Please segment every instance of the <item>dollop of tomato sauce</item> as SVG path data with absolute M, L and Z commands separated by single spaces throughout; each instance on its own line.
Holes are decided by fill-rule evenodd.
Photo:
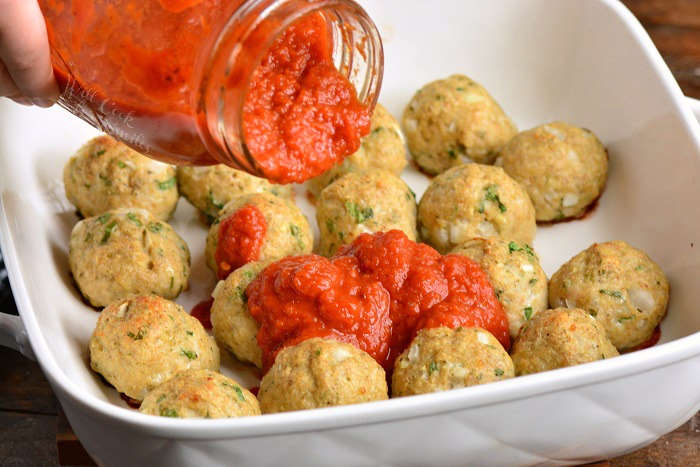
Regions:
M 353 345 L 365 351 L 380 361 L 385 360 L 389 350 L 389 341 L 391 332 L 389 312 L 390 295 L 375 279 L 362 275 L 349 257 L 329 259 L 316 255 L 306 255 L 285 258 L 267 267 L 247 288 L 248 310 L 260 326 L 257 338 L 263 352 L 263 371 L 267 371 L 281 349 L 314 337 L 330 338 Z
M 211 316 L 211 308 L 213 304 L 214 298 L 209 298 L 202 301 L 195 305 L 189 314 L 198 320 L 199 320 L 203 327 L 208 330 L 212 329 Z
M 215 252 L 215 259 L 217 267 L 217 274 L 219 279 L 224 279 L 234 270 L 248 263 L 259 259 L 262 246 L 264 242 L 267 229 L 267 225 L 264 214 L 255 205 L 245 205 L 230 216 L 221 220 L 218 229 L 218 240 Z
M 480 326 L 492 333 L 507 350 L 510 346 L 507 318 L 484 271 L 467 257 L 456 255 L 443 256 L 429 246 L 411 241 L 402 231 L 394 230 L 386 233 L 364 234 L 329 259 L 314 255 L 285 258 L 267 267 L 247 288 L 248 309 L 260 326 L 257 338 L 263 353 L 263 371 L 268 371 L 280 349 L 313 337 L 326 337 L 354 345 L 368 353 L 390 373 L 394 362 L 420 329 L 434 327 Z
M 310 15 L 291 25 L 275 42 L 254 74 L 244 108 L 243 120 L 247 147 L 255 157 L 258 166 L 267 178 L 283 183 L 300 182 L 326 171 L 359 148 L 361 137 L 370 131 L 370 111 L 358 101 L 354 86 L 334 67 L 332 57 L 333 45 L 328 26 L 321 15 Z
M 55 74 L 67 100 L 79 108 L 75 111 L 142 152 L 171 162 L 215 163 L 201 140 L 197 123 L 199 110 L 196 93 L 200 86 L 199 72 L 226 21 L 243 4 L 244 0 L 38 0 L 46 20 Z M 370 129 L 370 110 L 359 102 L 354 87 L 333 65 L 333 44 L 330 29 L 322 15 L 314 13 L 302 18 L 277 37 L 250 79 L 232 74 L 228 77 L 206 76 L 207 81 L 221 79 L 223 88 L 232 89 L 248 86 L 242 116 L 245 145 L 264 177 L 282 183 L 303 181 L 323 172 L 359 147 L 360 139 Z M 279 23 L 279 19 L 261 20 L 255 45 L 269 40 Z M 242 50 L 243 62 L 254 62 L 256 58 Z

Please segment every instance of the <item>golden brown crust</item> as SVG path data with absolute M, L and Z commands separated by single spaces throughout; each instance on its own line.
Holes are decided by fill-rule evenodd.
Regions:
M 579 309 L 558 308 L 540 312 L 524 325 L 512 348 L 511 355 L 518 376 L 566 367 L 613 357 L 619 354 L 606 335 L 603 327 L 594 318 L 584 311 Z
M 173 302 L 154 295 L 142 295 L 115 302 L 104 309 L 101 313 L 89 343 L 90 364 L 92 369 L 101 375 L 120 392 L 135 400 L 142 400 L 150 390 L 186 369 L 219 369 L 219 351 L 213 338 L 208 335 L 198 320 L 190 315 L 180 306 Z
M 580 308 L 595 316 L 605 329 L 608 336 L 614 345 L 620 350 L 632 348 L 647 341 L 665 315 L 669 299 L 669 283 L 661 268 L 645 253 L 622 241 L 613 241 L 602 243 L 597 243 L 575 256 L 560 268 L 551 278 L 549 289 L 550 307 L 563 306 Z
M 71 157 L 64 168 L 63 177 L 66 196 L 84 217 L 91 217 L 113 209 L 130 207 L 146 209 L 160 220 L 167 220 L 175 209 L 179 198 L 175 167 L 151 159 L 118 142 L 109 136 L 104 135 L 92 139 L 80 148 L 75 155 Z
M 366 402 L 387 399 L 388 393 L 385 372 L 371 356 L 353 346 L 326 339 L 313 338 L 291 347 L 284 348 L 278 355 L 274 364 L 262 380 L 258 397 L 263 413 L 270 413 L 309 409 Z
M 433 179 L 420 201 L 418 208 L 419 232 L 423 240 L 443 253 L 474 237 L 498 237 L 523 243 L 532 244 L 535 235 L 536 225 L 534 208 L 525 190 L 499 167 L 470 163 L 450 169 Z
M 392 396 L 397 397 L 448 390 L 503 380 L 514 376 L 514 369 L 512 361 L 497 339 L 487 331 L 480 328 L 462 328 L 452 329 L 445 327 L 420 330 L 408 348 L 395 361 L 392 379 Z

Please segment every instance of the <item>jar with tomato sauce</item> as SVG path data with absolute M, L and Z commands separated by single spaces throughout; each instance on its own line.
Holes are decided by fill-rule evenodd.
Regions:
M 63 92 L 58 103 L 84 120 L 150 157 L 171 163 L 206 164 L 223 163 L 281 183 L 303 181 L 326 170 L 359 147 L 361 137 L 369 131 L 369 118 L 379 92 L 383 71 L 383 49 L 377 28 L 364 10 L 352 0 L 39 0 L 47 25 L 55 74 Z

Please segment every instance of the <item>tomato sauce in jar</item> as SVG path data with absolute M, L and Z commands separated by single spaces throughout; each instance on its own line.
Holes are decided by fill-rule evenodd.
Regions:
M 299 182 L 320 174 L 358 148 L 361 137 L 369 131 L 369 116 L 381 85 L 382 53 L 378 32 L 366 13 L 351 0 L 140 0 L 39 0 L 47 25 L 55 74 L 62 90 L 60 103 L 78 116 L 147 155 L 167 162 L 201 164 L 226 163 L 281 183 Z M 357 79 L 359 64 L 347 60 L 348 50 L 357 62 L 364 56 L 370 58 Z

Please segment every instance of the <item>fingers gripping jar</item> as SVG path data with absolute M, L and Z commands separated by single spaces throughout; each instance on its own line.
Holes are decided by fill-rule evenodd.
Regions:
M 59 104 L 84 120 L 147 155 L 166 162 L 182 164 L 206 164 L 223 163 L 282 183 L 303 181 L 324 171 L 358 148 L 360 137 L 369 131 L 369 115 L 377 100 L 383 72 L 383 52 L 378 30 L 365 11 L 351 0 L 39 0 L 47 25 L 55 74 L 62 90 Z

